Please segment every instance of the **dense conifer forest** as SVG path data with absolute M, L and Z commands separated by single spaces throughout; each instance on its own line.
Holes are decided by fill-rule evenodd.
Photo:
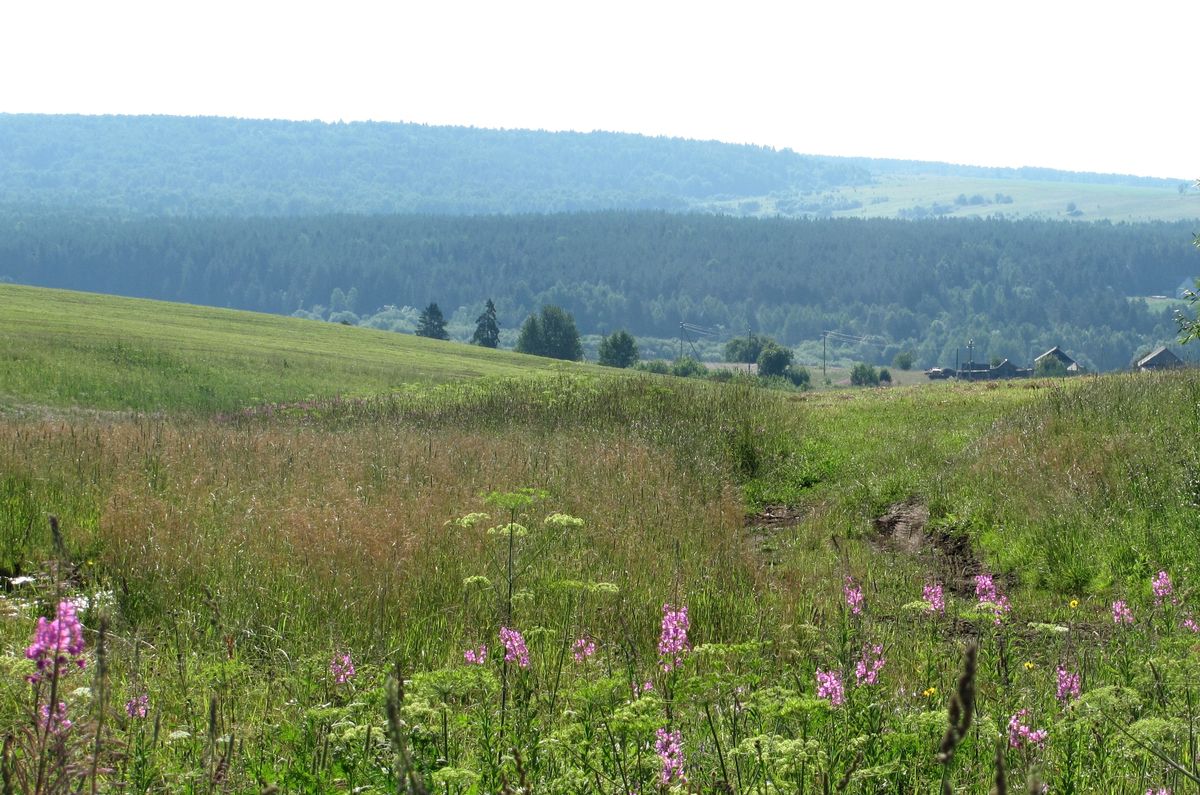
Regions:
M 684 320 L 730 336 L 751 328 L 793 345 L 817 339 L 825 329 L 875 337 L 855 355 L 886 363 L 899 350 L 912 350 L 920 365 L 953 362 L 955 350 L 974 338 L 978 355 L 1025 361 L 1035 349 L 1061 345 L 1092 369 L 1123 368 L 1140 349 L 1175 336 L 1171 305 L 1133 297 L 1167 294 L 1200 272 L 1189 223 L 1108 224 L 983 220 L 765 220 L 655 212 L 599 212 L 516 216 L 328 216 L 297 218 L 119 220 L 93 215 L 13 215 L 0 220 L 0 280 L 289 314 L 299 312 L 390 329 L 402 308 L 438 303 L 446 314 L 472 323 L 489 297 L 495 301 L 502 327 L 511 329 L 544 304 L 560 305 L 574 315 L 582 333 L 606 333 L 624 327 L 636 335 L 671 337 Z

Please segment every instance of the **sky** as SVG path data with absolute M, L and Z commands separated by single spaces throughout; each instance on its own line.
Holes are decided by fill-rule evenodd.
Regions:
M 29 0 L 0 6 L 0 113 L 220 115 L 253 118 L 396 121 L 495 128 L 628 132 L 762 145 L 814 154 L 899 158 L 994 166 L 1030 166 L 1187 179 L 1200 179 L 1200 3 L 1195 0 L 1125 2 L 1057 0 L 859 2 L 612 0 L 597 2 L 459 2 L 452 0 L 305 3 L 268 0 L 158 0 L 154 2 Z

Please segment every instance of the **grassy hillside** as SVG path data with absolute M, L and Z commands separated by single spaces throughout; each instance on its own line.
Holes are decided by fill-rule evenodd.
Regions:
M 34 405 L 151 411 L 188 409 L 206 411 L 231 410 L 255 404 L 385 392 L 416 383 L 440 383 L 460 378 L 525 375 L 570 365 L 541 358 L 373 330 L 254 313 L 145 300 L 0 284 L 0 406 Z
M 119 415 L 10 413 L 0 419 L 0 736 L 9 737 L 0 764 L 20 792 L 40 776 L 103 792 L 397 792 L 491 793 L 519 780 L 541 792 L 723 791 L 735 793 L 849 791 L 988 791 L 1000 760 L 1011 782 L 1039 776 L 1057 792 L 1183 791 L 1198 760 L 1192 736 L 1197 645 L 1200 456 L 1184 440 L 1200 435 L 1200 377 L 1194 372 L 788 394 L 669 378 L 585 376 L 518 367 L 527 359 L 496 356 L 523 376 L 455 380 L 432 389 L 397 391 L 355 400 L 311 400 L 285 410 L 196 416 L 194 392 L 147 388 L 181 410 Z M 383 336 L 373 357 L 354 330 L 161 305 L 174 330 L 152 332 L 143 303 L 6 288 L 0 297 L 35 332 L 25 346 L 5 327 L 5 365 L 26 349 L 44 370 L 94 371 L 95 389 L 70 389 L 69 406 L 118 407 L 132 382 L 111 377 L 128 369 L 154 384 L 207 366 L 216 384 L 249 390 L 255 368 L 287 356 L 290 388 L 322 390 L 339 355 L 352 359 L 339 376 L 366 394 L 397 337 Z M 36 666 L 27 654 L 38 618 L 78 611 L 84 667 Z M 953 692 L 970 693 L 973 722 L 948 765 L 937 758 Z M 71 314 L 98 336 L 108 327 L 140 335 L 141 365 L 111 355 L 116 335 L 63 345 Z M 431 381 L 483 371 L 436 346 L 414 376 Z M 65 403 L 42 379 L 4 377 L 13 404 Z M 296 338 L 314 325 L 329 336 L 303 358 Z M 38 301 L 57 300 L 60 332 L 34 311 Z M 976 661 L 959 685 L 966 650 Z M 154 333 L 176 341 L 150 348 Z

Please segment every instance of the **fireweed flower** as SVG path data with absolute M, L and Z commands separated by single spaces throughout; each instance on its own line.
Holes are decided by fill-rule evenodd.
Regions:
M 863 653 L 855 668 L 856 683 L 860 686 L 867 685 L 873 685 L 877 683 L 880 670 L 885 666 L 886 660 L 883 656 L 883 649 L 882 645 L 865 646 L 863 648 Z
M 662 765 L 662 770 L 660 776 L 660 782 L 663 787 L 668 787 L 673 783 L 687 784 L 683 763 L 682 742 L 681 732 L 677 730 L 669 730 L 665 728 L 659 728 L 656 732 L 655 750 Z
M 686 605 L 676 610 L 669 604 L 664 604 L 660 636 L 658 647 L 660 667 L 665 672 L 670 672 L 682 665 L 682 654 L 690 649 L 687 634 L 690 626 L 688 616 L 688 610 Z
M 853 615 L 860 615 L 863 609 L 864 597 L 861 588 L 857 586 L 851 576 L 846 575 L 844 582 L 843 591 L 846 603 Z
M 500 630 L 500 638 L 505 650 L 504 662 L 516 662 L 521 669 L 529 667 L 530 662 L 525 640 L 519 631 L 502 626 Z
M 1168 573 L 1164 570 L 1160 570 L 1152 581 L 1152 588 L 1155 598 L 1155 606 L 1161 606 L 1165 600 L 1173 595 L 1173 586 Z M 1172 598 L 1171 602 L 1178 605 L 1178 601 Z
M 1189 613 L 1182 622 L 1183 627 L 1193 633 L 1200 633 L 1200 624 L 1197 623 L 1193 616 Z
M 816 669 L 817 697 L 829 700 L 832 706 L 841 706 L 845 700 L 844 688 L 840 673 L 834 670 L 824 671 Z
M 356 671 L 351 656 L 350 652 L 340 652 L 333 655 L 329 665 L 329 669 L 335 683 L 339 685 L 345 684 L 355 677 Z
M 945 612 L 945 604 L 943 587 L 941 583 L 936 582 L 931 584 L 925 584 L 923 588 L 922 600 L 928 603 L 930 607 L 930 611 L 941 614 Z
M 1024 721 L 1028 713 L 1028 709 L 1022 709 L 1011 716 L 1008 724 L 1009 740 L 1010 747 L 1017 748 L 1024 746 L 1042 746 L 1048 737 L 1048 732 L 1044 729 L 1032 730 Z
M 33 642 L 26 650 L 26 657 L 35 662 L 37 671 L 28 677 L 28 681 L 37 684 L 47 671 L 65 673 L 62 669 L 72 663 L 82 669 L 86 663 L 82 655 L 85 645 L 82 626 L 77 618 L 75 606 L 69 600 L 63 600 L 58 603 L 56 619 L 50 620 L 39 616 Z
M 1134 623 L 1134 618 L 1132 612 L 1129 608 L 1124 600 L 1117 600 L 1112 603 L 1112 615 L 1114 623 L 1130 625 Z
M 1163 787 L 1158 789 L 1150 788 L 1146 790 L 1145 795 L 1172 795 L 1172 792 L 1169 788 Z
M 1056 669 L 1057 684 L 1056 697 L 1061 703 L 1066 704 L 1080 696 L 1081 690 L 1081 679 L 1079 673 L 1071 673 L 1060 665 Z
M 43 704 L 40 708 L 40 729 L 48 734 L 61 735 L 72 727 L 72 721 L 67 718 L 67 704 L 60 701 L 56 709 L 52 712 L 48 704 Z
M 476 649 L 468 649 L 464 651 L 464 659 L 467 664 L 476 665 L 482 665 L 486 663 L 488 651 L 486 644 L 482 644 Z
M 149 700 L 148 694 L 141 694 L 130 699 L 126 702 L 125 711 L 129 717 L 134 718 L 143 719 L 147 717 Z
M 997 588 L 992 575 L 988 574 L 980 574 L 975 576 L 975 588 L 977 599 L 981 605 L 989 605 L 993 612 L 995 624 L 999 625 L 1004 615 L 1011 611 L 1011 606 L 1006 596 L 1000 593 Z
M 595 642 L 590 638 L 585 636 L 576 640 L 573 647 L 573 655 L 575 662 L 581 663 L 594 655 L 596 651 L 596 647 Z

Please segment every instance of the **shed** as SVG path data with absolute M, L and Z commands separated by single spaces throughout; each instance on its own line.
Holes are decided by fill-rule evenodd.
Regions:
M 1154 370 L 1178 368 L 1183 366 L 1182 360 L 1165 346 L 1160 346 L 1137 360 L 1135 364 L 1135 370 Z

